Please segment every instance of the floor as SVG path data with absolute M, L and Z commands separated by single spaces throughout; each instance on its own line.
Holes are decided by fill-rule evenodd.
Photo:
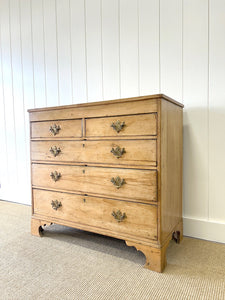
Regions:
M 0 299 L 4 300 L 31 299 L 77 299 L 81 300 L 96 299 L 128 300 L 157 299 L 219 299 L 225 299 L 225 245 L 186 237 L 179 246 L 171 241 L 167 253 L 167 266 L 163 274 L 159 274 L 143 268 L 145 257 L 141 252 L 137 252 L 134 247 L 127 247 L 123 241 L 79 230 L 57 225 L 52 225 L 46 229 L 42 238 L 31 236 L 30 231 L 30 207 L 23 205 L 0 201 Z

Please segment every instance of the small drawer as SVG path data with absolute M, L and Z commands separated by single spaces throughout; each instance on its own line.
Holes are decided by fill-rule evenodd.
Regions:
M 78 120 L 55 121 L 41 122 L 32 122 L 31 125 L 31 138 L 77 138 L 82 137 L 82 123 L 81 119 L 76 119 Z
M 157 170 L 140 170 L 130 169 L 110 168 L 96 167 L 74 166 L 57 165 L 37 164 L 32 164 L 32 182 L 34 186 L 61 190 L 95 194 L 96 195 L 106 196 L 110 198 L 124 199 L 129 200 L 146 202 L 153 201 L 157 201 Z
M 142 136 L 157 135 L 157 115 L 155 112 L 150 114 L 145 114 L 126 116 L 118 116 L 112 117 L 96 118 L 86 119 L 86 137 L 110 137 L 133 136 L 137 136 L 141 135 Z
M 31 156 L 32 160 L 50 161 L 59 162 L 74 162 L 96 164 L 96 163 L 104 165 L 107 164 L 113 165 L 140 166 L 156 166 L 156 139 L 149 140 L 117 140 L 109 141 L 105 140 L 93 141 L 31 141 Z
M 118 233 L 134 236 L 141 237 L 145 239 L 157 240 L 157 206 L 152 205 L 107 199 L 95 197 L 84 196 L 72 194 L 55 192 L 33 189 L 34 214 L 50 217 L 61 220 L 64 220 L 76 223 L 102 228 L 110 232 L 114 237 Z

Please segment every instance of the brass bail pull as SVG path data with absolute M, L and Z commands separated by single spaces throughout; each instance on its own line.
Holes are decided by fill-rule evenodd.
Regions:
M 119 158 L 123 156 L 122 155 L 126 152 L 125 149 L 126 148 L 120 148 L 118 145 L 116 148 L 112 148 L 111 151 L 111 153 L 115 156 L 117 157 L 115 158 Z
M 56 210 L 62 206 L 62 203 L 60 201 L 56 200 L 54 201 L 53 199 L 51 203 L 53 209 Z
M 112 214 L 112 215 L 116 221 L 117 220 L 119 222 L 121 222 L 125 219 L 127 218 L 126 214 L 121 212 L 119 209 L 117 212 L 113 211 Z
M 122 130 L 125 125 L 125 122 L 120 122 L 118 119 L 117 121 L 112 123 L 111 126 L 114 130 L 118 133 Z
M 115 179 L 114 176 L 111 180 L 111 182 L 112 182 L 114 186 L 116 186 L 117 189 L 121 188 L 123 184 L 124 185 L 126 183 L 124 179 L 121 179 L 118 175 Z
M 50 175 L 52 179 L 52 180 L 56 181 L 55 182 L 59 180 L 61 176 L 61 173 L 59 173 L 56 171 L 53 172 L 52 171 Z
M 59 133 L 59 132 L 61 128 L 59 125 L 54 124 L 53 126 L 50 126 L 49 130 L 54 136 Z
M 61 151 L 61 149 L 56 147 L 56 146 L 52 147 L 51 147 L 49 151 L 54 155 L 55 158 Z

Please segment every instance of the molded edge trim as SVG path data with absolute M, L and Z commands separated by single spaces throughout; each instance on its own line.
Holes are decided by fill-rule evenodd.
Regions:
M 36 108 L 26 110 L 29 112 L 42 111 L 55 110 L 62 109 L 66 109 L 80 107 L 94 106 L 107 104 L 111 104 L 115 103 L 120 102 L 120 103 L 125 102 L 137 101 L 153 99 L 155 100 L 159 99 L 163 99 L 173 103 L 183 108 L 184 106 L 183 104 L 163 94 L 157 94 L 153 95 L 149 95 L 136 97 L 127 98 L 123 98 L 110 100 L 99 101 L 93 102 L 80 103 L 76 104 L 59 106 L 50 107 Z

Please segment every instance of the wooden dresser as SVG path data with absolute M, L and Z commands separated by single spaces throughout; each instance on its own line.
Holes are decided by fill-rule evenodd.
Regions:
M 183 105 L 163 95 L 148 96 L 117 100 L 29 110 L 30 116 L 32 193 L 32 210 L 31 231 L 33 235 L 41 235 L 44 226 L 55 223 L 90 231 L 124 240 L 128 246 L 133 246 L 144 253 L 146 257 L 146 267 L 155 271 L 162 272 L 166 265 L 166 248 L 172 238 L 179 242 L 182 238 L 182 111 Z

